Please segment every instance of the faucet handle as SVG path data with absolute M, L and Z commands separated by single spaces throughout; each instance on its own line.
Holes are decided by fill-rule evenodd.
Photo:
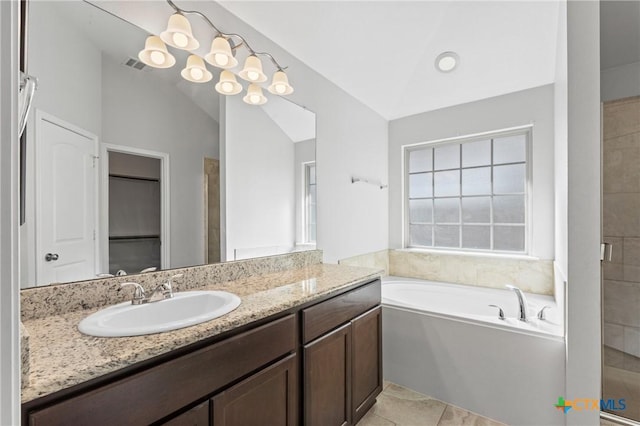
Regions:
M 503 309 L 499 306 L 494 304 L 490 304 L 487 306 L 498 308 L 498 316 L 500 320 L 505 320 L 506 318 Z
M 537 318 L 540 320 L 546 320 L 545 309 L 551 308 L 553 307 L 549 305 L 546 305 L 542 308 L 541 308 L 537 315 Z
M 157 267 L 148 267 L 150 268 L 146 268 L 140 271 L 141 275 L 143 273 L 153 272 L 157 270 Z
M 172 276 L 171 276 L 166 283 L 160 285 L 160 287 L 164 288 L 163 293 L 164 297 L 167 298 L 172 298 L 173 296 L 172 280 L 182 278 L 183 274 L 176 274 Z
M 146 297 L 145 291 L 143 287 L 139 284 L 134 282 L 124 282 L 126 283 L 121 283 L 121 287 L 130 286 L 134 286 L 134 292 L 132 300 L 132 304 L 136 305 L 141 304 L 142 304 Z

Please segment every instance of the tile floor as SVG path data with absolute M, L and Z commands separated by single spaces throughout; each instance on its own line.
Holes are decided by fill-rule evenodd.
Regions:
M 376 403 L 356 426 L 484 426 L 504 426 L 504 424 L 432 398 L 395 384 L 385 381 L 383 392 L 378 397 Z M 600 426 L 620 426 L 607 420 L 601 419 Z
M 636 421 L 640 421 L 640 373 L 621 369 L 606 365 L 605 364 L 603 372 L 603 397 L 607 399 L 611 398 L 615 399 L 624 398 L 626 401 L 627 409 L 622 414 L 626 417 Z
M 448 404 L 392 383 L 385 382 L 383 392 L 377 397 L 377 402 L 361 420 L 357 426 L 499 426 L 503 424 L 468 411 Z

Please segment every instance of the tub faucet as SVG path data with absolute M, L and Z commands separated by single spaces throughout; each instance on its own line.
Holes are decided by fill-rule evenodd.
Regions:
M 513 285 L 506 285 L 505 287 L 514 291 L 518 297 L 519 307 L 519 320 L 524 322 L 528 322 L 527 306 L 527 302 L 523 292 L 517 287 Z

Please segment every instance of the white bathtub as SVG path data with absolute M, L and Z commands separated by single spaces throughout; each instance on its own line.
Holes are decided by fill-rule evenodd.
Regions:
M 562 317 L 552 297 L 526 294 L 532 319 L 528 324 L 517 320 L 518 304 L 516 295 L 510 290 L 498 290 L 397 277 L 384 277 L 382 286 L 383 316 L 384 375 L 387 380 L 403 385 L 444 401 L 512 425 L 564 425 L 564 414 L 553 406 L 559 396 L 564 396 L 564 367 L 565 347 L 562 324 L 557 319 Z M 550 305 L 548 321 L 538 321 L 534 314 L 544 305 Z M 507 320 L 498 320 L 498 310 L 488 304 L 496 304 L 504 309 Z

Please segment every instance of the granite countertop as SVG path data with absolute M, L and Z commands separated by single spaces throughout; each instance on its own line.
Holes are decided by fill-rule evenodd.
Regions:
M 242 299 L 241 305 L 234 311 L 219 318 L 197 325 L 164 333 L 133 337 L 103 338 L 84 335 L 78 331 L 77 326 L 82 319 L 101 308 L 81 310 L 29 320 L 23 322 L 29 334 L 30 368 L 29 384 L 22 389 L 22 403 L 27 402 L 134 364 L 267 317 L 333 293 L 362 281 L 378 277 L 381 272 L 372 269 L 328 264 L 316 264 L 297 269 L 265 274 L 226 282 L 202 286 L 199 290 L 223 290 L 235 293 Z

